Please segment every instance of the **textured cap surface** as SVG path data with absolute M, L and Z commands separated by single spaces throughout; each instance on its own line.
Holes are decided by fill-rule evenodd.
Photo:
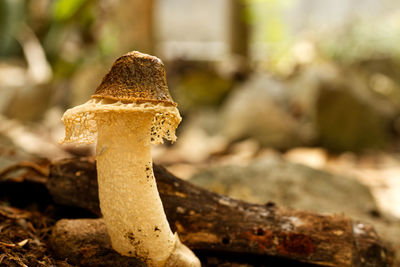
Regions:
M 92 98 L 102 98 L 116 100 L 131 103 L 131 102 L 140 103 L 150 102 L 157 103 L 164 103 L 170 105 L 176 106 L 176 103 L 172 99 L 168 90 L 164 66 L 161 60 L 156 57 L 145 54 L 135 51 L 126 54 L 115 61 L 110 71 L 106 74 L 101 83 L 96 90 Z

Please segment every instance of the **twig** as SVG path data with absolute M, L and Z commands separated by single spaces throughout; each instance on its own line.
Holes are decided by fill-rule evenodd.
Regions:
M 29 212 L 20 210 L 15 208 L 9 207 L 0 207 L 0 215 L 10 219 L 12 219 L 16 220 L 17 219 L 26 218 L 30 217 L 30 213 Z
M 0 178 L 5 179 L 6 175 L 13 171 L 25 168 L 29 169 L 34 171 L 42 176 L 47 177 L 49 173 L 49 170 L 46 168 L 44 168 L 37 164 L 33 162 L 25 162 L 23 161 L 7 167 L 0 171 Z M 42 182 L 41 179 L 35 179 L 35 181 Z
M 2 245 L 8 247 L 14 247 L 17 245 L 13 244 L 5 243 L 1 241 L 0 240 L 0 245 Z

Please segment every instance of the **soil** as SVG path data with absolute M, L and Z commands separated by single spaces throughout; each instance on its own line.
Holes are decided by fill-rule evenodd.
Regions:
M 37 211 L 28 211 L 10 207 L 7 202 L 0 202 L 0 263 L 3 266 L 43 266 L 60 265 L 50 254 L 47 245 L 47 240 L 54 221 L 48 214 L 41 213 Z M 60 266 L 69 266 L 67 263 Z
M 14 177 L 6 182 L 4 176 L 0 178 L 0 266 L 61 266 L 59 267 L 73 266 L 62 260 L 58 260 L 52 255 L 50 247 L 48 243 L 52 228 L 56 221 L 62 217 L 68 217 L 73 218 L 82 217 L 93 217 L 93 215 L 84 212 L 78 209 L 74 209 L 55 205 L 46 189 L 44 184 L 37 183 L 40 180 L 36 173 L 29 171 L 21 176 Z M 36 182 L 28 181 L 30 179 Z

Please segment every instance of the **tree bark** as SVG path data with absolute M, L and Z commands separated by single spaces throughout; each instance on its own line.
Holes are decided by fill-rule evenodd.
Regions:
M 291 267 L 302 263 L 326 266 L 390 266 L 392 258 L 391 252 L 378 237 L 371 226 L 337 215 L 324 215 L 278 207 L 273 202 L 262 205 L 252 204 L 219 195 L 197 187 L 174 176 L 160 166 L 154 165 L 153 169 L 164 208 L 173 231 L 177 231 L 182 242 L 194 251 L 206 265 L 212 266 L 213 262 L 220 266 L 224 262 L 232 263 L 234 261 L 262 266 L 266 265 L 271 266 L 271 262 L 291 261 Z M 51 164 L 49 177 L 46 185 L 56 203 L 84 208 L 100 216 L 98 203 L 96 166 L 93 159 L 68 159 Z M 92 246 L 85 246 L 86 252 L 90 251 L 91 255 L 110 257 L 110 254 L 100 252 L 110 247 L 108 239 L 104 238 L 99 241 L 85 241 L 85 229 L 90 228 L 94 236 L 107 236 L 101 221 L 70 222 L 64 221 L 58 223 L 53 234 L 52 243 L 56 252 L 66 243 L 70 242 L 71 233 L 75 231 L 76 235 L 84 239 L 79 242 L 88 243 Z M 60 251 L 58 256 L 82 259 L 82 255 L 68 255 Z M 72 227 L 82 223 L 88 227 Z
M 116 6 L 114 7 L 112 15 L 119 31 L 119 45 L 117 53 L 119 55 L 124 54 L 129 51 L 135 50 L 150 54 L 154 54 L 154 42 L 155 38 L 154 33 L 154 9 L 155 5 L 154 0 L 122 0 L 117 2 Z
M 242 57 L 247 61 L 249 54 L 249 36 L 250 38 L 249 30 L 250 28 L 248 23 L 246 20 L 246 5 L 245 1 L 241 0 L 231 0 L 229 2 L 230 14 L 229 18 L 230 22 L 229 36 L 230 52 L 234 55 L 238 55 Z

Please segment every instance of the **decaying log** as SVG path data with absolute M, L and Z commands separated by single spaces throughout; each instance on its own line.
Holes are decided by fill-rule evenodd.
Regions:
M 324 215 L 282 208 L 270 203 L 263 205 L 252 204 L 216 194 L 192 185 L 175 177 L 160 166 L 154 165 L 154 172 L 161 197 L 172 230 L 179 233 L 181 241 L 200 255 L 220 257 L 240 258 L 244 256 L 256 261 L 261 265 L 267 265 L 272 256 L 304 263 L 326 266 L 390 266 L 392 257 L 390 252 L 378 237 L 372 227 L 362 223 L 354 222 L 350 219 L 342 216 L 330 215 Z M 96 171 L 95 162 L 91 159 L 69 159 L 53 163 L 51 167 L 47 187 L 56 202 L 62 204 L 84 208 L 100 215 L 98 204 Z M 92 229 L 92 234 L 99 235 L 101 242 L 90 242 L 92 247 L 85 245 L 85 254 L 89 252 L 96 256 L 103 255 L 110 257 L 108 253 L 101 253 L 110 248 L 105 237 L 105 229 L 101 221 L 86 221 L 87 228 L 97 224 L 97 229 Z M 53 245 L 62 244 L 68 241 L 66 235 L 69 231 L 59 230 L 67 227 L 71 227 L 78 222 L 63 221 L 57 225 L 53 234 Z M 81 229 L 86 227 L 77 227 Z

